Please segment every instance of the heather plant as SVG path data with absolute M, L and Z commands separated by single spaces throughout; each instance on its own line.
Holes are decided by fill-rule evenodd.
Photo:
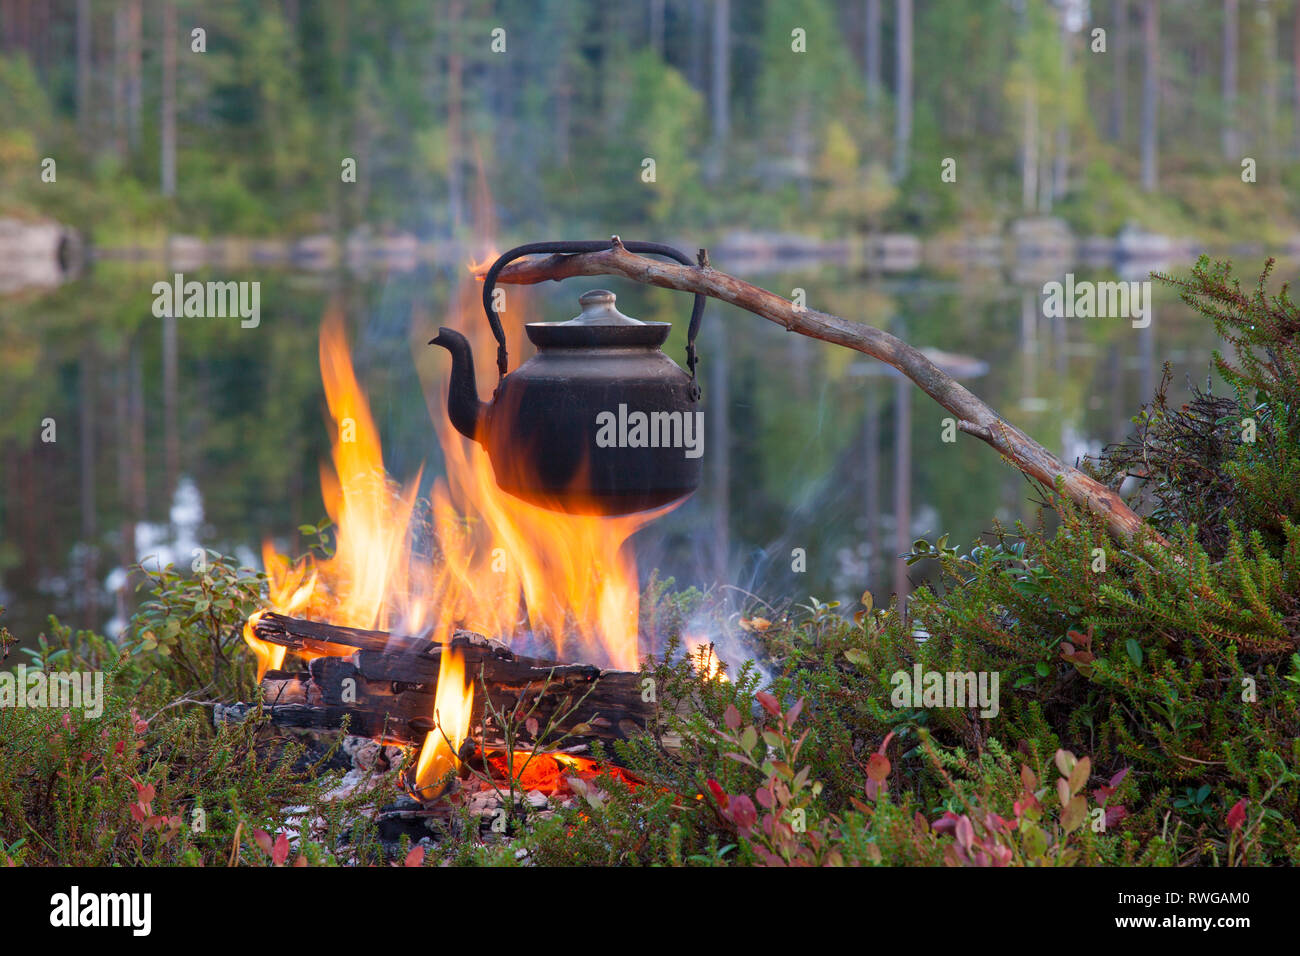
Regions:
M 1230 351 L 1215 350 L 1213 366 L 1231 393 L 1220 397 L 1196 389 L 1187 405 L 1171 408 L 1166 397 L 1168 372 L 1155 398 L 1135 417 L 1136 433 L 1130 440 L 1107 449 L 1096 469 L 1103 479 L 1134 478 L 1142 484 L 1142 496 L 1154 503 L 1149 517 L 1156 529 L 1170 533 L 1178 525 L 1197 527 L 1196 535 L 1216 559 L 1222 555 L 1228 521 L 1260 534 L 1274 552 L 1286 543 L 1286 521 L 1294 522 L 1300 510 L 1300 313 L 1285 282 L 1275 296 L 1267 291 L 1276 260 L 1268 259 L 1253 289 L 1248 290 L 1233 276 L 1231 264 L 1202 256 L 1185 279 L 1157 273 L 1154 277 L 1173 286 L 1190 306 L 1209 318 Z
M 1226 265 L 1200 261 L 1188 280 L 1173 280 L 1189 302 L 1211 317 L 1236 355 L 1216 357 L 1216 368 L 1232 390 L 1231 400 L 1197 392 L 1182 410 L 1170 409 L 1163 384 L 1154 404 L 1137 416 L 1135 438 L 1107 450 L 1093 470 L 1117 485 L 1127 476 L 1141 479 L 1155 529 L 1168 537 L 1120 547 L 1108 540 L 1100 523 L 1059 497 L 1049 499 L 1060 521 L 1057 529 L 999 529 L 965 555 L 919 545 L 912 556 L 938 560 L 940 580 L 913 597 L 912 617 L 931 636 L 914 654 L 928 669 L 1001 670 L 1014 691 L 1004 703 L 999 737 L 1071 743 L 1111 773 L 1130 766 L 1142 795 L 1123 828 L 1169 842 L 1182 863 L 1225 858 L 1235 830 L 1227 818 L 1243 799 L 1260 820 L 1249 847 L 1234 858 L 1256 862 L 1294 860 L 1300 807 L 1294 785 L 1300 758 L 1300 697 L 1296 696 L 1300 617 L 1300 431 L 1297 427 L 1297 314 L 1284 289 L 1276 298 L 1266 295 L 1267 267 L 1254 293 L 1244 293 Z M 981 749 L 986 728 L 962 715 L 936 711 L 936 738 Z
M 350 860 L 382 861 L 383 852 L 359 809 L 362 803 L 396 793 L 395 783 L 381 784 L 380 791 L 328 802 L 322 798 L 338 779 L 323 769 L 333 756 L 331 749 L 309 758 L 300 742 L 269 733 L 261 720 L 213 723 L 212 712 L 173 687 L 160 674 L 163 657 L 155 651 L 125 650 L 98 634 L 74 631 L 54 621 L 30 651 L 28 669 L 99 670 L 104 672 L 105 700 L 102 714 L 95 718 L 78 709 L 0 707 L 0 864 L 71 865 L 224 865 L 257 860 L 257 830 L 293 835 L 298 854 L 317 864 L 335 861 L 344 847 Z M 321 835 L 314 840 L 301 834 L 308 820 Z

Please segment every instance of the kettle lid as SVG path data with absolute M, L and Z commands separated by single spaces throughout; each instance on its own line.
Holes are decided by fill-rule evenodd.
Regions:
M 616 297 L 613 292 L 603 289 L 594 289 L 582 294 L 578 300 L 582 309 L 579 315 L 565 322 L 553 323 L 558 326 L 639 326 L 647 324 L 622 313 L 616 307 Z

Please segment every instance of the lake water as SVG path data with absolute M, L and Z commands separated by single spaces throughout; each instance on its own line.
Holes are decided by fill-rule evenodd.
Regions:
M 430 415 L 446 408 L 442 392 L 426 401 L 416 366 L 446 368 L 444 353 L 424 346 L 451 308 L 464 268 L 425 269 L 368 278 L 273 271 L 217 277 L 261 281 L 261 323 L 243 330 L 237 318 L 177 318 L 173 350 L 165 323 L 150 313 L 158 269 L 101 262 L 83 278 L 54 289 L 0 298 L 0 392 L 5 409 L 0 467 L 0 603 L 9 607 L 3 623 L 28 642 L 52 612 L 80 626 L 117 629 L 137 601 L 123 568 L 149 554 L 188 558 L 201 545 L 255 560 L 264 535 L 296 554 L 296 526 L 322 518 L 318 463 L 329 455 L 316 346 L 321 317 L 331 296 L 343 302 L 358 375 L 369 394 L 391 474 L 406 478 L 424 463 L 426 487 L 442 466 Z M 710 301 L 699 341 L 707 434 L 704 485 L 691 499 L 635 538 L 643 577 L 656 568 L 682 586 L 731 584 L 769 599 L 854 599 L 869 586 L 880 604 L 923 578 L 925 567 L 899 568 L 900 542 L 945 533 L 966 546 L 992 522 L 1032 516 L 1032 486 L 986 446 L 969 435 L 943 442 L 944 409 L 866 356 L 800 336 L 750 314 Z M 839 268 L 812 267 L 745 277 L 787 296 L 803 288 L 809 306 L 887 328 L 914 344 L 962 356 L 969 388 L 1056 453 L 1070 460 L 1124 437 L 1140 404 L 1156 388 L 1163 362 L 1172 363 L 1175 394 L 1204 379 L 1215 339 L 1211 325 L 1158 286 L 1150 326 L 1139 330 L 1126 318 L 1045 318 L 1041 276 L 1017 280 L 997 271 L 869 277 Z M 681 365 L 689 296 L 592 278 L 529 291 L 533 319 L 569 319 L 585 289 L 609 285 L 630 316 L 677 323 L 666 349 Z M 793 571 L 795 549 L 802 549 L 806 570 Z M 1078 269 L 1079 279 L 1115 278 Z M 52 418 L 54 441 L 40 439 Z

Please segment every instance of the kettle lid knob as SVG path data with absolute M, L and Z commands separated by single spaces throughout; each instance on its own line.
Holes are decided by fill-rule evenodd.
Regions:
M 616 295 L 608 290 L 596 289 L 583 293 L 579 298 L 579 303 L 582 308 L 580 315 L 562 324 L 569 325 L 644 325 L 644 322 L 625 315 L 616 308 Z

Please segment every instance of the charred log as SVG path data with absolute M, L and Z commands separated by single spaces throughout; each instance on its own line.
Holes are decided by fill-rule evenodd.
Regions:
M 448 647 L 428 640 L 296 619 L 269 612 L 253 624 L 255 637 L 300 651 L 328 654 L 311 660 L 302 671 L 268 671 L 262 683 L 266 711 L 277 726 L 321 730 L 339 730 L 347 723 L 349 733 L 403 743 L 419 743 L 434 726 L 435 693 L 441 660 Z M 517 718 L 516 746 L 549 745 L 563 740 L 564 748 L 627 739 L 651 728 L 657 705 L 642 700 L 640 675 L 582 664 L 564 664 L 516 654 L 502 644 L 471 632 L 457 631 L 449 649 L 463 657 L 466 677 L 474 682 L 473 728 L 482 728 L 482 742 L 489 747 L 504 745 L 504 729 L 494 714 Z

